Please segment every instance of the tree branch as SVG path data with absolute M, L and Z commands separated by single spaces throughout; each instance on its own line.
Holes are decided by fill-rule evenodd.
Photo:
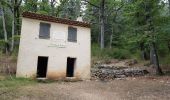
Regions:
M 111 9 L 111 10 L 107 12 L 109 12 L 108 16 L 111 15 L 112 11 L 115 11 L 116 13 L 117 14 L 119 10 L 121 10 L 123 8 L 124 4 L 122 3 L 119 8 L 115 9 Z
M 100 7 L 92 3 L 87 0 L 82 0 L 85 2 L 91 5 L 92 6 L 93 6 L 97 8 L 101 8 Z
M 22 0 L 20 0 L 18 4 L 17 5 L 18 8 L 21 4 L 22 2 Z
M 3 5 L 3 4 L 7 5 L 10 9 L 12 9 L 12 5 L 8 4 L 10 3 L 6 1 L 0 1 L 1 4 Z

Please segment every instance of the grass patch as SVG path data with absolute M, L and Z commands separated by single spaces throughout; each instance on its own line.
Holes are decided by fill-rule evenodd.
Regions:
M 37 82 L 35 81 L 30 79 L 22 78 L 18 78 L 11 76 L 13 77 L 8 77 L 10 76 L 6 77 L 4 80 L 0 80 L 0 88 L 7 87 L 5 88 L 11 87 L 15 87 L 22 86 L 30 84 L 33 84 Z
M 36 81 L 30 79 L 22 78 L 17 78 L 13 76 L 11 77 L 7 76 L 5 79 L 1 80 L 0 81 L 0 94 L 6 91 L 13 91 L 22 86 L 31 85 L 36 83 Z
M 32 85 L 36 83 L 36 81 L 30 79 L 22 78 L 16 78 L 15 76 L 9 77 L 10 76 L 5 76 L 5 78 L 1 79 L 0 82 L 0 100 L 14 100 L 12 99 L 17 98 L 18 94 L 19 95 L 17 91 L 17 89 L 23 86 Z

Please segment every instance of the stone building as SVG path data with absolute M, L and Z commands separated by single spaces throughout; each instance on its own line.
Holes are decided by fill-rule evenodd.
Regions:
M 17 77 L 36 78 L 59 79 L 63 79 L 68 77 L 72 77 L 80 79 L 88 79 L 90 78 L 91 56 L 91 35 L 90 24 L 80 21 L 74 21 L 66 19 L 58 18 L 50 16 L 39 14 L 28 12 L 24 12 L 23 15 L 22 22 L 21 37 L 20 42 L 18 59 L 17 66 Z

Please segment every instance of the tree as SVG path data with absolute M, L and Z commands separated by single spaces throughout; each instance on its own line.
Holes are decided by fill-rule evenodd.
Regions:
M 11 18 L 13 18 L 12 25 L 12 38 L 10 52 L 12 52 L 14 48 L 14 44 L 15 40 L 14 42 L 15 33 L 17 35 L 19 35 L 20 31 L 20 7 L 22 0 L 13 0 L 9 3 L 12 13 L 13 13 L 13 17 Z
M 6 44 L 5 45 L 5 51 L 7 55 L 8 53 L 8 48 L 7 47 L 8 39 L 6 27 L 6 23 L 5 19 L 4 8 L 2 4 L 0 4 L 1 7 L 0 7 L 2 15 L 2 20 L 3 28 L 4 36 L 4 40 Z
M 24 2 L 24 10 L 26 11 L 37 12 L 38 10 L 38 0 L 23 0 Z
M 11 43 L 10 52 L 12 52 L 14 48 L 14 41 L 15 43 L 14 39 L 15 35 L 14 37 L 15 33 L 17 35 L 19 35 L 20 31 L 20 7 L 22 0 L 11 0 L 7 1 L 9 0 L 3 0 L 5 1 L 0 1 L 1 5 L 2 3 L 8 7 L 9 7 L 10 11 L 11 9 L 12 15 L 12 19 L 13 17 L 12 22 L 12 26 L 11 24 L 12 28 L 11 35 L 12 35 L 11 39 Z
M 101 49 L 103 49 L 105 47 L 104 42 L 104 35 L 105 29 L 104 31 L 104 26 L 105 22 L 104 24 L 105 16 L 104 17 L 105 12 L 105 0 L 101 0 L 101 2 L 100 6 L 101 4 L 100 9 L 100 22 L 101 26 L 100 24 L 101 29 L 100 27 L 101 31 L 101 43 L 100 41 Z
M 122 24 L 120 20 L 121 20 L 121 17 L 117 17 L 117 16 L 121 16 L 121 13 L 120 13 L 123 7 L 124 3 L 123 1 L 119 0 L 110 1 L 108 0 L 100 0 L 100 2 L 96 1 L 98 0 L 93 0 L 87 1 L 89 0 L 83 0 L 88 4 L 87 8 L 88 8 L 86 11 L 86 17 L 89 17 L 85 19 L 87 20 L 89 18 L 93 20 L 90 20 L 92 24 L 94 24 L 97 28 L 97 26 L 100 27 L 95 29 L 100 29 L 100 37 L 99 39 L 97 35 L 97 40 L 94 36 L 94 39 L 99 41 L 100 39 L 100 46 L 102 50 L 105 46 L 106 48 L 108 43 L 110 47 L 112 47 L 114 39 L 118 39 L 119 37 L 121 35 L 117 34 L 120 33 L 119 30 L 120 32 L 119 28 L 121 28 Z M 92 33 L 95 34 L 97 33 Z M 109 39 L 109 44 L 108 42 Z M 116 41 L 115 43 L 117 44 Z M 117 36 L 118 38 L 116 38 Z M 117 29 L 114 29 L 115 28 Z M 92 38 L 93 40 L 93 37 Z
M 42 14 L 51 15 L 50 12 L 51 12 L 50 5 L 48 0 L 40 0 L 42 1 L 38 3 L 39 5 L 38 4 L 39 8 L 37 12 L 38 13 Z
M 78 19 L 76 18 L 81 15 L 81 1 L 79 0 L 70 0 L 66 2 L 63 1 L 62 8 L 59 8 L 63 10 L 60 10 L 59 18 L 60 17 L 74 20 Z
M 100 10 L 98 10 L 99 12 L 99 18 L 100 32 L 100 46 L 102 50 L 105 46 L 105 38 L 104 40 L 105 33 L 104 35 L 105 31 L 105 27 L 104 29 L 105 23 L 105 5 L 106 1 L 104 0 L 100 0 L 99 4 L 97 5 L 91 2 L 96 2 L 94 3 L 98 2 L 94 0 L 95 1 L 90 0 L 92 1 L 85 0 L 83 1 L 89 4 L 89 5 L 94 7 Z
M 159 0 L 135 0 L 131 2 L 129 9 L 131 9 L 132 10 L 128 10 L 130 14 L 132 20 L 131 21 L 133 20 L 134 32 L 137 35 L 135 36 L 139 36 L 139 38 L 137 38 L 137 42 L 138 42 L 140 47 L 142 51 L 145 50 L 146 47 L 144 46 L 149 46 L 150 48 L 150 59 L 152 64 L 154 64 L 157 74 L 162 74 L 162 71 L 159 65 L 159 62 L 157 48 L 157 42 L 156 42 L 159 37 L 158 36 L 158 30 L 157 32 L 158 27 L 159 19 L 161 19 L 160 12 L 161 7 L 160 2 Z
M 51 11 L 51 15 L 54 16 L 55 16 L 55 6 L 57 2 L 55 1 L 57 0 L 50 0 Z
M 170 0 L 168 0 L 169 8 L 169 13 L 170 11 Z

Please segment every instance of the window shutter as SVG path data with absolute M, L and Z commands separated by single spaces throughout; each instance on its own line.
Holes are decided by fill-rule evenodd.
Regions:
M 69 27 L 68 30 L 68 41 L 71 42 L 77 42 L 77 28 Z
M 39 34 L 39 38 L 41 38 L 45 39 L 50 38 L 50 29 L 51 25 L 47 23 L 40 23 L 40 29 Z

